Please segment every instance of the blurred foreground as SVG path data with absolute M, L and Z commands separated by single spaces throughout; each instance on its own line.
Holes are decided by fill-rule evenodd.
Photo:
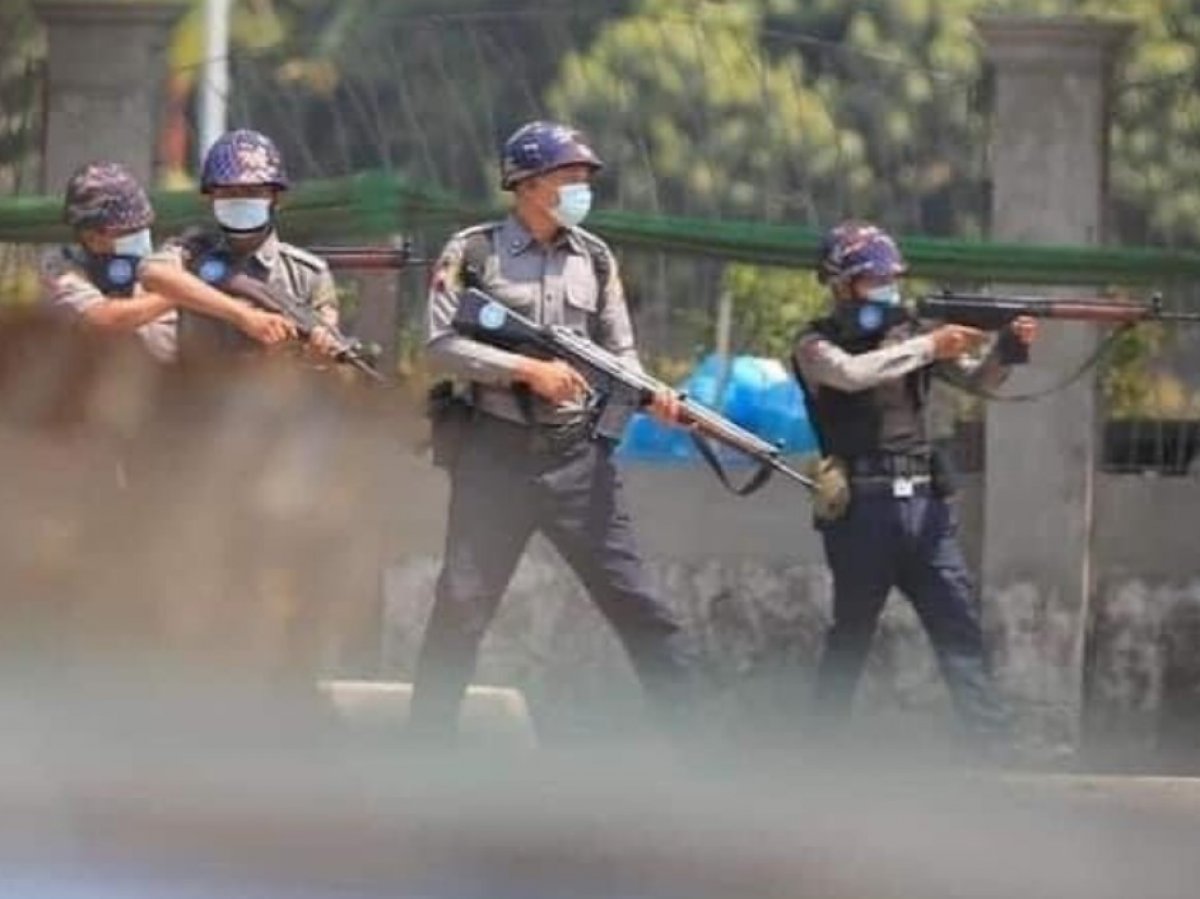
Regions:
M 668 748 L 652 731 L 610 734 L 570 749 L 532 749 L 476 732 L 458 751 L 422 752 L 392 726 L 357 726 L 338 718 L 314 686 L 319 677 L 373 666 L 358 655 L 380 624 L 370 613 L 391 539 L 423 521 L 408 511 L 395 460 L 417 448 L 424 432 L 411 397 L 399 388 L 368 390 L 292 363 L 204 366 L 164 373 L 126 344 L 108 344 L 30 318 L 9 324 L 0 341 L 0 575 L 4 588 L 0 619 L 0 895 L 50 899 L 85 897 L 421 897 L 425 899 L 748 899 L 752 897 L 1192 897 L 1200 880 L 1200 782 L 1188 780 L 1087 780 L 973 771 L 928 749 L 880 740 L 855 753 L 783 732 Z
M 684 761 L 648 748 L 606 746 L 589 753 L 516 752 L 482 742 L 434 758 L 396 741 L 339 729 L 302 706 L 252 698 L 234 689 L 200 690 L 175 683 L 168 692 L 87 688 L 5 701 L 0 796 L 5 812 L 0 825 L 0 894 L 27 897 L 420 897 L 424 899 L 651 899 L 949 897 L 1191 897 L 1200 874 L 1195 848 L 1200 826 L 1200 787 L 1195 782 L 1058 780 L 933 769 L 915 760 L 765 756 Z

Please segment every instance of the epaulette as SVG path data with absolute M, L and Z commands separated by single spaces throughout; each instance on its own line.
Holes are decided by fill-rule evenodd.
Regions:
M 280 253 L 317 272 L 328 270 L 328 264 L 324 259 L 307 250 L 283 241 L 279 241 L 278 246 Z
M 611 255 L 611 249 L 605 241 L 597 235 L 580 227 L 576 226 L 573 230 L 573 233 L 580 237 L 587 246 L 590 253 L 595 254 Z
M 492 233 L 500 229 L 504 223 L 501 219 L 496 221 L 486 222 L 473 225 L 465 228 L 457 232 L 452 236 L 451 241 L 457 241 L 468 242 L 474 237 L 490 237 Z

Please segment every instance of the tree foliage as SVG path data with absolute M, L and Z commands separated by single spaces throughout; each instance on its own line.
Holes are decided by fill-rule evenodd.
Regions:
M 796 56 L 773 61 L 760 52 L 761 14 L 750 4 L 689 3 L 684 0 L 648 0 L 637 14 L 604 26 L 586 51 L 567 54 L 547 102 L 554 114 L 586 126 L 614 167 L 622 206 L 702 216 L 732 216 L 771 220 L 819 220 L 822 210 L 838 204 L 850 208 L 864 200 L 871 180 L 861 139 L 838 126 L 823 98 L 805 87 L 804 61 Z
M 788 356 L 795 335 L 806 322 L 825 314 L 830 303 L 828 291 L 819 284 L 812 273 L 786 269 L 735 264 L 726 268 L 722 287 L 729 292 L 734 308 L 734 323 L 731 345 L 732 352 L 781 357 Z

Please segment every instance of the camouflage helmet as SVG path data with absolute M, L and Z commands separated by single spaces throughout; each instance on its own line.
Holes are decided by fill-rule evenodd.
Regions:
M 577 164 L 587 165 L 594 170 L 602 169 L 603 164 L 580 132 L 566 125 L 544 121 L 535 121 L 522 126 L 509 137 L 503 147 L 501 161 L 501 185 L 504 190 L 512 190 L 519 181 L 559 168 Z
M 240 129 L 222 134 L 214 143 L 206 155 L 202 169 L 201 190 L 207 194 L 217 187 L 256 186 L 271 186 L 285 191 L 289 185 L 281 153 L 275 143 L 267 136 L 254 130 Z
M 154 222 L 154 212 L 146 191 L 134 176 L 121 164 L 110 162 L 92 162 L 81 167 L 69 179 L 65 192 L 64 219 L 75 230 L 99 230 L 111 232 L 133 231 L 148 227 Z
M 903 274 L 909 269 L 893 238 L 883 229 L 865 221 L 848 221 L 835 226 L 826 233 L 818 250 L 817 266 L 818 278 L 821 283 L 834 282 L 849 282 L 858 277 L 892 278 Z

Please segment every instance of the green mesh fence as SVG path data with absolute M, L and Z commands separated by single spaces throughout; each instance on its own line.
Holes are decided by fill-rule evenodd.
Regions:
M 1200 279 L 1200 252 L 1154 248 L 1042 246 L 902 236 L 900 240 L 915 276 L 926 279 L 998 283 L 1155 286 L 1183 279 Z M 374 240 L 402 232 L 455 225 L 501 215 L 504 208 L 469 203 L 424 186 L 416 186 L 398 177 L 381 172 L 303 183 L 289 193 L 282 214 L 283 226 L 294 239 Z M 811 268 L 821 231 L 817 228 L 734 220 L 710 220 L 624 211 L 598 211 L 588 225 L 619 248 L 706 257 L 757 265 Z M 0 199 L 0 243 L 47 243 L 67 240 L 70 234 L 61 223 L 60 198 L 26 196 Z M 168 234 L 204 218 L 203 200 L 193 192 L 156 193 L 157 228 Z

